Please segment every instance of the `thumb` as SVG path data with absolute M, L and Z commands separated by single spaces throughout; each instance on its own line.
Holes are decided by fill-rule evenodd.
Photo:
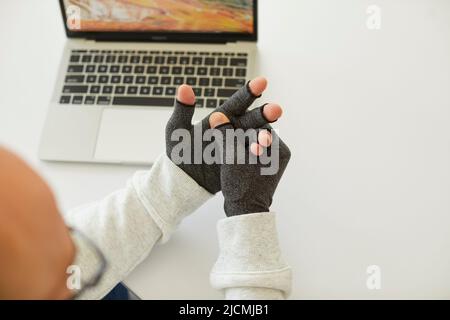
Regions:
M 192 118 L 194 114 L 195 110 L 195 95 L 191 87 L 187 85 L 181 85 L 178 89 L 176 102 L 175 107 L 169 122 L 172 128 L 187 128 L 191 127 L 192 123 Z

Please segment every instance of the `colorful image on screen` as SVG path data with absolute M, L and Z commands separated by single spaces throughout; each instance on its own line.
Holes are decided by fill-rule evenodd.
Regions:
M 72 31 L 150 31 L 197 32 L 224 32 L 253 33 L 253 0 L 247 0 L 64 0 L 66 10 L 71 12 L 73 18 L 73 8 L 79 16 L 79 23 L 75 29 L 73 24 L 67 24 Z

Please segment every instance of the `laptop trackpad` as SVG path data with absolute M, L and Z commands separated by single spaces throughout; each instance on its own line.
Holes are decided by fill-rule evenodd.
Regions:
M 106 108 L 103 112 L 97 140 L 94 158 L 99 161 L 133 163 L 152 163 L 165 149 L 165 125 L 170 115 L 171 110 L 134 108 Z

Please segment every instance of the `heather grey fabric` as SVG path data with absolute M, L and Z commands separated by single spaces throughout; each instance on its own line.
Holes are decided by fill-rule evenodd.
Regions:
M 261 129 L 269 130 L 272 134 L 273 140 L 272 146 L 264 149 L 268 154 L 272 153 L 274 148 L 278 149 L 278 159 L 274 156 L 274 161 L 279 161 L 278 169 L 276 173 L 271 175 L 263 175 L 261 169 L 265 166 L 261 163 L 260 158 L 248 151 L 251 141 L 247 143 L 236 139 L 231 140 L 227 139 L 227 135 L 234 133 L 235 129 L 231 123 L 227 123 L 216 128 L 221 134 L 222 140 L 216 140 L 221 151 L 220 177 L 223 196 L 225 200 L 224 205 L 225 212 L 227 216 L 231 216 L 261 212 L 268 212 L 272 201 L 273 195 L 290 159 L 291 154 L 289 149 L 285 143 L 279 138 L 274 130 L 268 124 Z M 245 150 L 246 160 L 245 164 L 238 164 L 236 152 L 240 148 Z M 238 143 L 244 143 L 245 145 L 239 147 Z M 230 143 L 235 144 L 230 149 Z M 229 150 L 233 150 L 232 154 Z
M 218 164 L 208 164 L 204 163 L 201 154 L 210 141 L 201 141 L 201 150 L 195 150 L 194 145 L 194 132 L 200 132 L 202 137 L 206 130 L 210 129 L 209 120 L 209 115 L 201 121 L 193 125 L 192 120 L 195 110 L 194 106 L 190 106 L 177 101 L 173 113 L 166 126 L 166 155 L 173 160 L 172 152 L 179 141 L 172 138 L 172 135 L 176 129 L 185 129 L 190 132 L 191 142 L 190 163 L 176 163 L 179 167 L 197 182 L 201 186 L 211 193 L 214 194 L 221 190 L 220 172 Z M 236 128 L 259 128 L 268 123 L 262 112 L 265 105 L 261 107 L 248 111 L 247 110 L 258 97 L 252 94 L 247 83 L 247 85 L 238 90 L 231 98 L 212 112 L 221 112 L 225 114 Z M 194 162 L 195 157 L 202 159 L 200 164 Z
M 213 287 L 223 291 L 227 300 L 277 300 L 286 298 L 290 295 L 292 280 L 292 271 L 289 265 L 283 259 L 278 240 L 276 224 L 276 214 L 272 212 L 263 212 L 230 217 L 220 220 L 217 225 L 220 254 L 210 274 L 210 281 Z

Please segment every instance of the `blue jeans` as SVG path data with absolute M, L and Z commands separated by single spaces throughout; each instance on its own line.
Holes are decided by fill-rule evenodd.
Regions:
M 122 284 L 120 283 L 110 291 L 102 300 L 129 300 L 129 294 L 128 289 Z

